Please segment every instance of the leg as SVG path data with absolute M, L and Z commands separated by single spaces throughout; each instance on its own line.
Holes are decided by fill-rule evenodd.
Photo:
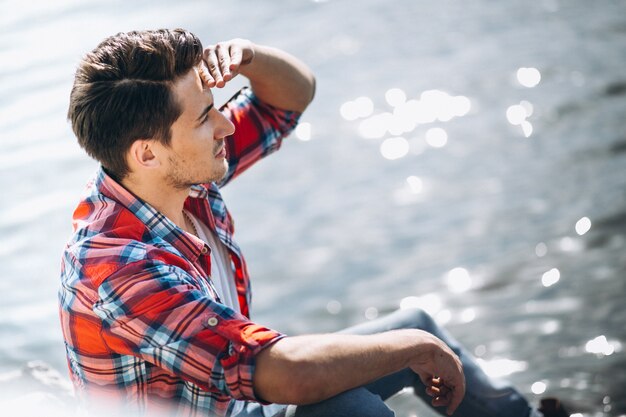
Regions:
M 377 395 L 362 387 L 350 390 L 328 399 L 314 404 L 300 406 L 271 404 L 267 406 L 262 406 L 256 403 L 248 403 L 243 412 L 239 413 L 236 417 L 393 417 L 396 415 L 385 404 L 383 400 Z
M 424 330 L 436 336 L 442 340 L 458 355 L 462 362 L 466 379 L 466 396 L 455 414 L 459 416 L 470 417 L 510 416 L 514 417 L 541 416 L 539 412 L 531 408 L 526 400 L 512 387 L 506 383 L 490 379 L 482 370 L 467 351 L 447 332 L 436 324 L 428 314 L 417 308 L 407 310 L 399 310 L 383 318 L 346 329 L 341 333 L 360 334 L 369 334 L 403 328 L 412 328 Z M 430 397 L 426 395 L 424 386 L 415 374 L 412 379 L 410 374 L 414 374 L 409 370 L 405 370 L 387 377 L 368 386 L 375 393 L 379 393 L 384 399 L 406 386 L 398 386 L 402 384 L 412 384 L 416 394 L 430 404 Z M 443 413 L 443 409 L 436 411 Z

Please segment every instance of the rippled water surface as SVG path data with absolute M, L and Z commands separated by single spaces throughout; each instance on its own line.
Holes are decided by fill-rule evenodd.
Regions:
M 66 398 L 67 373 L 56 309 L 60 251 L 70 232 L 71 210 L 96 166 L 78 147 L 64 118 L 74 69 L 79 57 L 110 33 L 141 28 L 187 27 L 208 43 L 241 36 L 288 50 L 305 60 L 318 76 L 317 96 L 298 130 L 282 150 L 224 190 L 254 279 L 256 319 L 288 333 L 332 331 L 404 307 L 418 306 L 427 310 L 473 351 L 490 374 L 508 378 L 533 401 L 544 395 L 558 395 L 584 416 L 626 415 L 626 311 L 624 307 L 626 264 L 626 3 L 618 1 L 426 1 L 309 1 L 153 2 L 89 1 L 26 2 L 0 1 L 0 370 L 0 391 L 29 396 L 49 405 Z M 399 416 L 429 415 L 409 393 L 392 399 Z M 241 80 L 215 96 L 223 101 L 241 84 Z

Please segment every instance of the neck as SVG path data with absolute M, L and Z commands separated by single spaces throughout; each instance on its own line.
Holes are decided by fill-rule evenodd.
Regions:
M 183 214 L 183 209 L 184 203 L 190 192 L 190 188 L 182 189 L 173 188 L 162 181 L 139 181 L 131 176 L 126 176 L 121 182 L 122 185 L 136 196 L 153 207 L 173 222 L 179 227 L 188 232 L 192 232 L 189 227 Z

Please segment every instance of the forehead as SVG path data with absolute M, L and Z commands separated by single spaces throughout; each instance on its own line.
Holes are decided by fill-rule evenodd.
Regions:
M 194 67 L 186 74 L 175 81 L 173 85 L 173 91 L 176 99 L 182 108 L 182 113 L 180 117 L 193 121 L 198 117 L 207 106 L 213 102 L 213 96 L 211 91 L 207 86 L 200 75 L 200 68 Z

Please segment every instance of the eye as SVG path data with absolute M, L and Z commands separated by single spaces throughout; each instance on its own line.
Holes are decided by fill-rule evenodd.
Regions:
M 209 113 L 207 113 L 203 119 L 202 118 L 201 124 L 205 124 L 209 119 Z

